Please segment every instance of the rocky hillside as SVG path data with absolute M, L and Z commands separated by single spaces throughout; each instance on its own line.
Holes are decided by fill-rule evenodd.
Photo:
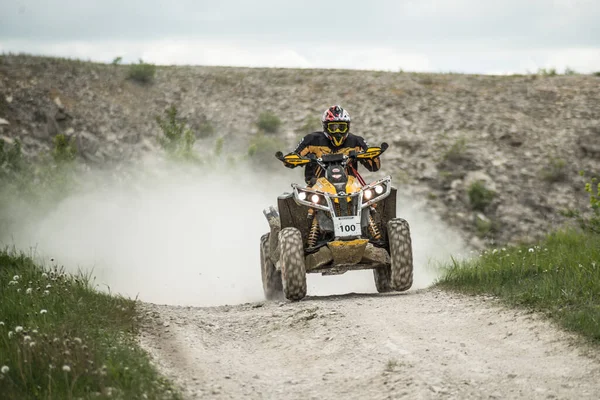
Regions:
M 600 78 L 592 76 L 481 76 L 450 74 L 426 74 L 339 70 L 261 69 L 217 67 L 159 67 L 153 83 L 141 84 L 126 78 L 129 67 L 50 58 L 5 55 L 0 57 L 0 140 L 10 143 L 19 138 L 29 156 L 50 147 L 53 135 L 63 133 L 76 138 L 81 158 L 90 164 L 113 163 L 138 157 L 146 152 L 158 151 L 157 137 L 160 133 L 155 117 L 174 104 L 199 138 L 197 147 L 210 146 L 220 136 L 230 151 L 246 152 L 250 143 L 273 147 L 274 142 L 290 150 L 303 134 L 319 126 L 318 119 L 323 109 L 337 102 L 348 109 L 353 119 L 353 131 L 375 144 L 386 141 L 391 145 L 383 160 L 385 173 L 391 173 L 400 190 L 420 199 L 449 222 L 460 227 L 475 248 L 491 243 L 529 241 L 564 221 L 558 211 L 568 207 L 585 207 L 587 201 L 578 171 L 600 174 Z M 283 122 L 277 133 L 262 133 L 257 123 L 259 114 L 273 110 Z

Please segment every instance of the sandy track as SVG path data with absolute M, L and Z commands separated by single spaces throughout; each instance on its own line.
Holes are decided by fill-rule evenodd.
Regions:
M 145 311 L 150 318 L 141 336 L 142 345 L 149 350 L 164 373 L 176 380 L 189 398 L 201 397 L 220 399 L 387 399 L 400 398 L 423 399 L 499 399 L 512 398 L 535 399 L 600 399 L 600 359 L 597 353 L 577 345 L 571 336 L 560 331 L 536 314 L 502 308 L 495 300 L 451 294 L 436 289 L 401 294 L 313 297 L 297 303 L 272 302 L 204 308 L 183 307 L 143 304 Z

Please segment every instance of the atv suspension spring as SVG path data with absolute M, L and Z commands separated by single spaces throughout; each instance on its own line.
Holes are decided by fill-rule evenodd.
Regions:
M 381 238 L 381 233 L 379 228 L 377 224 L 374 220 L 372 216 L 369 216 L 369 223 L 368 228 L 371 235 L 375 240 L 380 240 Z
M 313 218 L 313 219 L 308 237 L 307 243 L 308 247 L 313 247 L 316 245 L 320 230 L 316 215 Z

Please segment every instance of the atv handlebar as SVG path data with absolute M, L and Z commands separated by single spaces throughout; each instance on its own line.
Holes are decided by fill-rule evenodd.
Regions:
M 318 164 L 323 167 L 326 162 L 341 162 L 345 164 L 350 160 L 361 159 L 372 159 L 377 157 L 387 150 L 389 146 L 386 142 L 383 142 L 380 147 L 370 147 L 366 150 L 359 152 L 352 150 L 348 155 L 344 154 L 330 154 L 317 158 L 314 154 L 310 153 L 304 157 L 294 153 L 289 153 L 285 157 L 281 151 L 275 152 L 275 157 L 286 164 L 292 166 L 305 165 L 313 162 Z

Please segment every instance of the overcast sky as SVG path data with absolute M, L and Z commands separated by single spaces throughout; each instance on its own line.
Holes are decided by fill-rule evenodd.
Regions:
M 332 1 L 300 0 L 293 2 L 270 0 L 17 0 L 0 0 L 0 52 L 19 52 L 62 56 L 108 62 L 121 55 L 125 63 L 140 59 L 159 64 L 184 64 L 319 68 L 338 68 L 481 73 L 513 73 L 534 72 L 541 68 L 556 68 L 561 72 L 567 67 L 586 73 L 600 71 L 600 0 L 360 0 Z

